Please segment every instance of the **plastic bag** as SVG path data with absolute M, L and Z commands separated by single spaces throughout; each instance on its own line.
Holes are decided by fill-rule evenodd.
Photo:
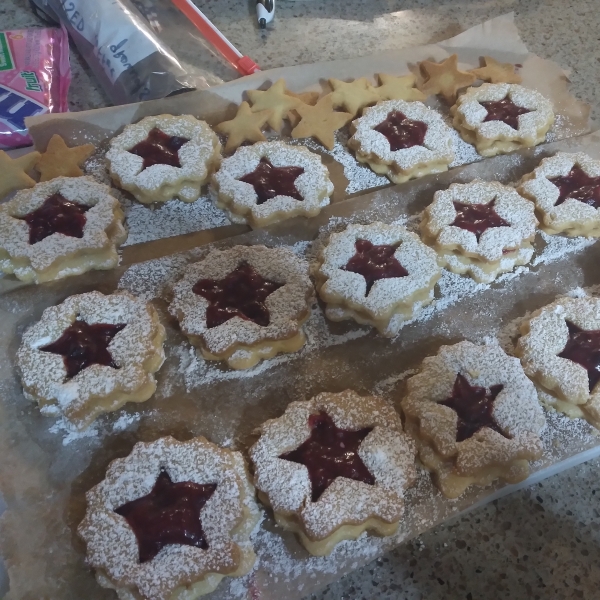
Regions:
M 67 96 L 71 78 L 67 30 L 58 28 L 35 28 L 19 30 L 0 31 L 0 149 L 7 149 L 32 144 L 23 120 L 28 117 L 49 112 L 64 112 L 68 110 Z

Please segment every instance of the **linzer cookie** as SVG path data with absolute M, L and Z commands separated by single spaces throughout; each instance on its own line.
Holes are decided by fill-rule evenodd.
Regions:
M 538 222 L 535 217 L 533 204 L 518 194 L 514 189 L 495 182 L 476 181 L 466 184 L 453 184 L 447 189 L 436 192 L 433 201 L 424 212 L 421 224 L 423 239 L 437 251 L 442 265 L 455 273 L 468 274 L 478 282 L 489 283 L 502 273 L 510 271 L 516 266 L 528 263 L 533 255 L 532 243 Z
M 314 217 L 328 204 L 334 188 L 329 178 L 328 170 L 322 163 L 320 156 L 302 147 L 288 145 L 282 142 L 261 142 L 251 146 L 239 148 L 232 157 L 224 159 L 219 170 L 212 178 L 212 184 L 216 195 L 215 202 L 216 206 L 226 211 L 233 222 L 246 223 L 255 228 L 264 226 L 297 216 Z
M 194 600 L 215 590 L 224 577 L 240 577 L 252 570 L 256 557 L 249 537 L 260 516 L 242 454 L 221 448 L 200 436 L 181 443 L 170 436 L 153 442 L 136 444 L 128 456 L 111 462 L 103 481 L 87 492 L 87 511 L 77 530 L 87 547 L 87 563 L 95 570 L 97 582 L 103 587 L 115 590 L 119 598 L 146 600 Z
M 333 321 L 352 319 L 359 323 L 373 326 L 384 336 L 395 336 L 403 323 L 409 320 L 424 306 L 433 301 L 433 289 L 441 274 L 435 252 L 420 241 L 417 235 L 407 231 L 404 227 L 376 222 L 369 225 L 349 225 L 343 232 L 333 233 L 320 255 L 315 275 L 319 295 L 326 304 L 326 316 Z
M 600 237 L 600 162 L 583 153 L 572 154 L 560 152 L 553 156 L 543 159 L 538 167 L 530 174 L 524 176 L 518 188 L 519 193 L 535 203 L 536 211 L 542 227 L 549 234 L 563 233 L 570 236 Z
M 199 347 L 203 357 L 208 360 L 224 360 L 231 368 L 244 369 L 252 367 L 262 359 L 270 358 L 281 352 L 295 352 L 305 344 L 305 337 L 301 327 L 308 317 L 313 296 L 313 287 L 308 274 L 308 264 L 289 250 L 280 248 L 270 249 L 263 246 L 236 246 L 226 250 L 214 250 L 203 260 L 188 266 L 183 277 L 174 287 L 169 312 L 178 319 L 182 331 L 194 346 Z
M 165 331 L 152 305 L 122 290 L 108 296 L 95 291 L 69 297 L 62 304 L 46 309 L 41 319 L 24 333 L 16 363 L 26 397 L 38 403 L 43 414 L 50 416 L 63 416 L 78 429 L 84 429 L 100 414 L 117 410 L 127 402 L 144 402 L 154 394 L 156 387 L 155 373 L 164 361 L 163 342 L 165 338 Z
M 12 200 L 0 205 L 0 271 L 14 275 L 22 281 L 39 283 L 79 274 L 95 269 L 111 269 L 118 265 L 119 257 L 116 248 L 126 240 L 127 233 L 123 226 L 124 215 L 119 202 L 110 195 L 110 189 L 89 177 L 61 177 L 36 185 L 32 189 L 19 191 Z
M 538 92 L 516 84 L 503 83 L 499 84 L 485 83 L 479 87 L 468 89 L 457 101 L 451 109 L 454 126 L 466 142 L 473 144 L 481 155 L 487 157 L 510 152 L 525 147 L 532 147 L 545 141 L 546 134 L 554 122 L 553 104 Z
M 117 185 L 133 194 L 142 203 L 164 202 L 176 198 L 188 202 L 194 202 L 199 198 L 202 187 L 208 180 L 220 163 L 220 143 L 208 124 L 189 115 L 178 116 L 166 115 L 146 117 L 139 122 L 125 127 L 124 132 L 112 139 L 106 156 L 111 176 Z
M 404 510 L 403 492 L 417 479 L 414 464 L 415 453 L 403 432 L 399 416 L 389 404 L 376 397 L 361 397 L 351 389 L 337 394 L 322 393 L 307 401 L 290 403 L 282 417 L 265 422 L 260 429 L 260 438 L 249 451 L 254 467 L 254 482 L 259 491 L 259 499 L 273 510 L 277 523 L 285 529 L 295 532 L 300 541 L 311 554 L 321 556 L 329 554 L 340 540 L 354 540 L 367 530 L 381 536 L 392 535 L 397 529 Z
M 579 298 L 561 298 L 537 311 L 521 327 L 522 336 L 518 341 L 516 350 L 526 373 L 538 387 L 540 401 L 572 418 L 583 418 L 600 429 L 600 338 L 600 299 L 593 297 Z
M 400 402 L 406 419 L 405 429 L 416 441 L 421 462 L 432 474 L 435 483 L 446 498 L 458 498 L 470 485 L 487 486 L 497 479 L 516 484 L 529 476 L 529 461 L 537 459 L 542 455 L 541 431 L 545 424 L 545 419 L 537 398 L 536 390 L 523 371 L 517 358 L 507 356 L 497 344 L 480 346 L 465 341 L 451 346 L 442 346 L 437 355 L 425 359 L 418 374 L 408 379 L 406 397 Z
M 375 107 L 365 109 L 364 116 L 354 121 L 351 126 L 352 136 L 347 145 L 355 151 L 358 160 L 369 165 L 374 172 L 385 175 L 393 182 L 400 183 L 432 173 L 438 173 L 447 170 L 454 157 L 451 138 L 452 131 L 444 122 L 441 116 L 420 102 L 408 102 L 401 100 L 393 100 L 378 103 Z

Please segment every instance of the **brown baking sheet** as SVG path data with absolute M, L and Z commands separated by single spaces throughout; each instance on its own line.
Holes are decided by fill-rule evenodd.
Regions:
M 95 272 L 42 286 L 7 289 L 0 296 L 0 453 L 0 487 L 8 508 L 0 523 L 0 546 L 12 581 L 7 599 L 60 598 L 64 600 L 113 598 L 112 592 L 101 589 L 84 563 L 84 549 L 74 530 L 84 514 L 84 492 L 101 480 L 109 460 L 127 455 L 137 440 L 149 441 L 167 433 L 184 440 L 200 434 L 217 443 L 243 450 L 252 439 L 252 430 L 266 419 L 280 415 L 290 401 L 309 397 L 321 391 L 337 391 L 350 387 L 362 393 L 376 393 L 396 404 L 402 392 L 403 380 L 442 344 L 467 339 L 481 343 L 499 343 L 510 351 L 521 317 L 563 294 L 596 293 L 600 288 L 600 246 L 589 240 L 538 235 L 533 263 L 486 286 L 446 272 L 436 290 L 437 300 L 391 341 L 353 323 L 328 323 L 316 302 L 306 327 L 308 342 L 303 351 L 269 360 L 246 372 L 235 372 L 198 358 L 166 312 L 170 285 L 187 263 L 204 255 L 212 245 L 189 249 L 189 237 L 167 239 L 147 262 L 146 244 L 129 248 L 122 267 L 111 272 Z M 73 433 L 62 422 L 41 416 L 37 407 L 23 398 L 13 362 L 23 329 L 40 317 L 42 310 L 72 294 L 95 289 L 108 293 L 118 285 L 155 302 L 167 327 L 166 362 L 158 375 L 159 385 L 156 395 L 147 402 L 101 418 L 84 434 Z M 457 501 L 446 501 L 434 490 L 427 474 L 421 471 L 416 486 L 407 493 L 406 516 L 397 535 L 383 539 L 366 536 L 354 542 L 342 542 L 328 558 L 309 557 L 292 535 L 280 531 L 267 512 L 253 539 L 259 558 L 255 570 L 242 580 L 223 581 L 211 599 L 297 599 L 365 564 L 388 549 L 463 511 L 516 488 L 499 484 L 469 491 Z M 350 221 L 382 220 L 416 226 L 421 212 L 437 189 L 476 178 L 514 182 L 538 164 L 540 158 L 557 150 L 584 151 L 600 159 L 600 134 L 593 134 L 506 156 L 502 156 L 329 206 L 316 220 L 299 219 L 214 243 L 218 246 L 252 242 L 286 246 L 311 259 L 327 232 Z M 600 441 L 590 425 L 547 412 L 548 426 L 543 436 L 545 455 L 533 465 L 533 481 L 600 453 Z

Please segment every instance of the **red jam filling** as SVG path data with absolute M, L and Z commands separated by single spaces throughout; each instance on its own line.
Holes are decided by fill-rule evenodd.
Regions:
M 584 367 L 588 373 L 589 391 L 591 393 L 600 379 L 600 330 L 594 330 L 586 331 L 581 329 L 570 321 L 565 321 L 569 331 L 569 338 L 559 357 L 568 359 Z
M 305 465 L 308 470 L 312 489 L 312 501 L 316 502 L 337 477 L 344 477 L 369 484 L 374 485 L 375 479 L 369 471 L 358 454 L 359 445 L 371 431 L 372 427 L 351 431 L 340 429 L 336 426 L 331 417 L 323 412 L 309 417 L 308 423 L 311 430 L 310 437 L 296 449 L 282 454 L 279 458 L 300 464 Z
M 136 536 L 139 550 L 139 562 L 144 563 L 153 559 L 164 546 L 176 544 L 192 546 L 206 550 L 208 546 L 201 522 L 200 512 L 217 488 L 217 484 L 198 484 L 191 482 L 181 482 L 173 483 L 169 475 L 165 470 L 161 471 L 154 486 L 149 494 L 118 507 L 115 512 L 125 518 Z
M 549 179 L 559 190 L 560 194 L 556 205 L 560 205 L 568 198 L 574 199 L 589 205 L 595 208 L 600 208 L 600 177 L 590 177 L 578 166 L 574 166 L 568 175 Z
M 67 328 L 59 339 L 52 343 L 40 348 L 40 350 L 62 355 L 67 372 L 67 379 L 70 379 L 92 364 L 98 364 L 118 369 L 109 351 L 108 346 L 116 334 L 126 327 L 126 324 L 89 324 L 81 320 L 77 320 Z
M 250 265 L 244 262 L 222 280 L 200 279 L 192 288 L 193 292 L 207 299 L 209 303 L 206 314 L 206 321 L 208 328 L 216 327 L 237 316 L 243 319 L 252 321 L 262 326 L 268 326 L 270 321 L 270 313 L 265 304 L 266 298 L 275 291 L 284 285 L 265 279 Z
M 475 234 L 478 242 L 482 233 L 489 228 L 498 227 L 510 227 L 510 223 L 501 218 L 495 211 L 495 199 L 487 204 L 466 204 L 454 201 L 453 204 L 457 214 L 455 220 L 450 224 L 466 230 Z
M 487 114 L 484 120 L 484 122 L 497 120 L 502 121 L 514 129 L 517 130 L 519 126 L 518 116 L 532 111 L 515 105 L 510 98 L 506 97 L 503 100 L 497 101 L 479 102 L 487 110 Z
M 389 142 L 391 151 L 395 151 L 423 144 L 428 127 L 426 123 L 407 118 L 402 112 L 396 110 L 389 113 L 386 119 L 376 126 L 374 130 L 384 135 Z
M 376 280 L 387 278 L 395 278 L 408 276 L 408 272 L 393 255 L 400 244 L 390 245 L 373 245 L 369 240 L 359 239 L 355 242 L 356 254 L 349 260 L 344 269 L 361 275 L 365 278 L 367 286 L 366 292 L 367 296 Z
M 458 416 L 456 441 L 460 442 L 470 438 L 483 427 L 487 427 L 508 438 L 496 422 L 493 415 L 493 406 L 496 398 L 503 388 L 503 385 L 495 385 L 490 387 L 489 392 L 485 387 L 471 386 L 465 377 L 459 373 L 455 381 L 451 397 L 439 403 L 450 408 L 456 412 Z
M 36 210 L 20 218 L 29 225 L 29 244 L 33 245 L 55 233 L 60 233 L 67 236 L 79 238 L 83 238 L 83 230 L 86 223 L 85 213 L 92 207 L 78 204 L 66 199 L 58 192 L 51 196 Z
M 282 167 L 274 167 L 267 158 L 262 158 L 254 171 L 238 179 L 253 186 L 258 197 L 257 204 L 260 205 L 273 198 L 279 195 L 283 195 L 288 196 L 300 201 L 304 200 L 295 185 L 295 181 L 300 175 L 304 173 L 304 168 L 292 166 Z
M 143 170 L 157 164 L 163 164 L 181 168 L 178 151 L 189 139 L 182 137 L 170 136 L 159 129 L 155 127 L 149 133 L 147 138 L 133 147 L 128 151 L 143 158 Z

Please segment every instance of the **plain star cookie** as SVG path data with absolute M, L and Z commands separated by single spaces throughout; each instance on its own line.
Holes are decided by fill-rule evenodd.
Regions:
M 238 108 L 236 115 L 232 120 L 222 122 L 215 127 L 216 132 L 227 136 L 227 142 L 224 151 L 230 152 L 236 149 L 245 142 L 249 142 L 253 143 L 267 140 L 262 132 L 262 128 L 271 116 L 273 111 L 267 110 L 253 112 L 247 102 L 242 102 Z
M 31 152 L 17 158 L 13 159 L 5 152 L 0 149 L 0 200 L 10 193 L 17 190 L 33 187 L 36 182 L 27 174 L 34 166 L 41 156 L 39 152 Z
M 117 248 L 128 237 L 123 225 L 124 216 L 119 202 L 110 195 L 110 188 L 97 182 L 90 177 L 61 177 L 36 185 L 32 189 L 19 191 L 14 198 L 0 206 L 0 271 L 14 275 L 22 281 L 40 283 L 82 273 L 95 269 L 110 269 L 118 266 L 119 258 Z
M 364 116 L 354 121 L 351 126 L 352 136 L 347 145 L 356 152 L 356 157 L 360 162 L 367 163 L 374 172 L 385 175 L 396 184 L 431 173 L 438 173 L 447 170 L 454 157 L 451 137 L 452 133 L 439 114 L 419 102 L 408 102 L 401 100 L 393 100 L 380 103 L 364 111 Z
M 224 360 L 231 368 L 244 369 L 252 367 L 262 359 L 270 358 L 281 352 L 295 352 L 303 346 L 306 340 L 301 326 L 308 318 L 314 291 L 308 273 L 308 263 L 287 249 L 279 248 L 272 249 L 261 246 L 236 246 L 226 250 L 214 250 L 203 260 L 188 266 L 182 279 L 175 285 L 169 311 L 179 322 L 182 331 L 194 346 L 198 347 L 206 360 Z
M 329 554 L 340 540 L 354 540 L 367 530 L 381 536 L 392 535 L 397 529 L 404 510 L 403 493 L 416 479 L 414 450 L 403 433 L 399 416 L 391 406 L 377 397 L 362 397 L 352 390 L 339 393 L 322 393 L 307 401 L 290 403 L 282 417 L 265 422 L 260 428 L 260 438 L 249 451 L 254 467 L 254 482 L 259 492 L 259 499 L 273 510 L 277 523 L 285 529 L 295 532 L 300 541 L 311 554 L 321 556 Z
M 333 90 L 332 95 L 333 104 L 335 108 L 342 107 L 354 117 L 358 114 L 367 106 L 374 104 L 380 100 L 379 94 L 376 88 L 374 88 L 367 78 L 363 77 L 350 82 L 346 82 L 333 78 L 328 80 Z
M 516 84 L 503 83 L 499 84 L 485 83 L 479 87 L 470 88 L 460 97 L 451 109 L 454 126 L 466 142 L 473 144 L 481 155 L 487 157 L 510 152 L 525 147 L 532 147 L 545 141 L 546 134 L 554 122 L 554 115 L 552 103 L 538 92 Z
M 268 120 L 269 126 L 276 132 L 281 132 L 283 121 L 291 110 L 295 109 L 304 103 L 297 96 L 290 94 L 283 79 L 280 79 L 272 84 L 270 88 L 265 91 L 259 90 L 247 90 L 246 92 L 251 103 L 253 112 L 258 112 L 266 110 L 270 110 L 271 114 Z
M 457 93 L 459 89 L 472 85 L 475 80 L 475 76 L 471 73 L 459 70 L 458 67 L 458 58 L 455 53 L 445 60 L 438 63 L 431 61 L 422 61 L 418 63 L 420 69 L 425 79 L 420 83 L 419 88 L 426 96 L 434 94 L 441 94 L 450 105 L 456 100 Z
M 515 73 L 515 65 L 511 63 L 502 63 L 489 56 L 483 56 L 485 66 L 471 70 L 470 72 L 478 78 L 484 81 L 492 83 L 499 83 L 520 84 L 522 80 L 521 76 Z
M 533 255 L 532 242 L 535 236 L 537 223 L 533 204 L 521 196 L 512 188 L 496 182 L 476 181 L 466 184 L 453 184 L 447 189 L 436 192 L 432 203 L 424 211 L 421 223 L 421 230 L 424 241 L 437 251 L 441 264 L 453 272 L 469 275 L 478 282 L 489 283 L 502 273 L 510 271 L 516 266 L 528 263 Z
M 80 167 L 93 153 L 95 149 L 94 144 L 86 144 L 79 146 L 69 148 L 62 137 L 55 133 L 51 138 L 44 153 L 40 157 L 36 163 L 35 168 L 40 174 L 40 181 L 46 181 L 60 176 L 73 177 L 83 176 L 84 174 Z
M 123 290 L 110 295 L 93 292 L 72 296 L 59 305 L 45 309 L 41 319 L 25 332 L 17 354 L 16 363 L 26 397 L 38 403 L 44 415 L 64 417 L 79 429 L 85 428 L 100 414 L 117 410 L 127 402 L 144 402 L 152 396 L 156 389 L 155 373 L 164 361 L 163 342 L 165 338 L 165 331 L 153 306 Z
M 524 176 L 518 188 L 519 193 L 535 203 L 536 211 L 542 227 L 549 234 L 563 233 L 570 236 L 600 237 L 600 162 L 583 153 L 572 154 L 560 152 L 553 156 L 543 159 L 538 167 L 531 174 Z
M 486 486 L 499 478 L 508 483 L 518 483 L 529 476 L 529 461 L 537 459 L 542 455 L 541 431 L 545 425 L 545 419 L 537 398 L 536 390 L 523 371 L 517 358 L 510 357 L 497 345 L 480 346 L 465 341 L 451 346 L 442 346 L 437 355 L 425 359 L 418 374 L 408 379 L 406 396 L 400 403 L 406 419 L 405 429 L 416 441 L 421 462 L 432 474 L 435 483 L 446 498 L 458 498 L 469 485 Z
M 297 216 L 313 217 L 317 215 L 329 202 L 334 189 L 327 169 L 322 163 L 320 156 L 303 147 L 288 145 L 282 142 L 264 142 L 245 147 L 239 148 L 232 157 L 224 159 L 219 170 L 212 178 L 216 206 L 226 211 L 233 222 L 246 223 L 254 228 L 264 226 Z
M 213 591 L 224 577 L 240 577 L 251 571 L 256 558 L 249 538 L 260 517 L 242 453 L 220 448 L 200 436 L 181 443 L 170 436 L 148 443 L 137 442 L 129 456 L 111 461 L 104 480 L 86 493 L 87 511 L 77 530 L 87 547 L 87 563 L 95 570 L 97 582 L 103 587 L 115 590 L 119 598 L 126 600 L 194 600 Z
M 378 74 L 380 85 L 375 89 L 380 101 L 391 100 L 418 101 L 424 101 L 426 98 L 425 94 L 415 87 L 416 83 L 416 77 L 412 74 L 401 76 L 394 76 L 386 74 Z
M 217 137 L 206 122 L 198 120 L 190 115 L 175 116 L 169 115 L 148 116 L 135 124 L 127 125 L 122 133 L 111 140 L 109 150 L 106 155 L 112 180 L 121 188 L 133 194 L 138 201 L 145 203 L 163 202 L 176 198 L 188 202 L 193 202 L 199 199 L 202 186 L 207 182 L 220 163 L 220 144 Z
M 433 300 L 433 289 L 441 274 L 435 252 L 420 241 L 419 237 L 400 226 L 376 222 L 368 225 L 348 225 L 344 231 L 332 234 L 319 257 L 315 275 L 319 295 L 326 304 L 326 316 L 333 321 L 352 319 L 359 323 L 373 326 L 384 336 L 394 336 L 405 321 L 410 320 L 418 310 Z
M 573 418 L 585 418 L 596 428 L 600 428 L 600 388 L 597 384 L 600 379 L 600 299 L 592 297 L 578 298 L 562 298 L 535 312 L 521 327 L 522 337 L 518 340 L 516 351 L 526 373 L 538 387 L 540 399 L 543 403 Z

